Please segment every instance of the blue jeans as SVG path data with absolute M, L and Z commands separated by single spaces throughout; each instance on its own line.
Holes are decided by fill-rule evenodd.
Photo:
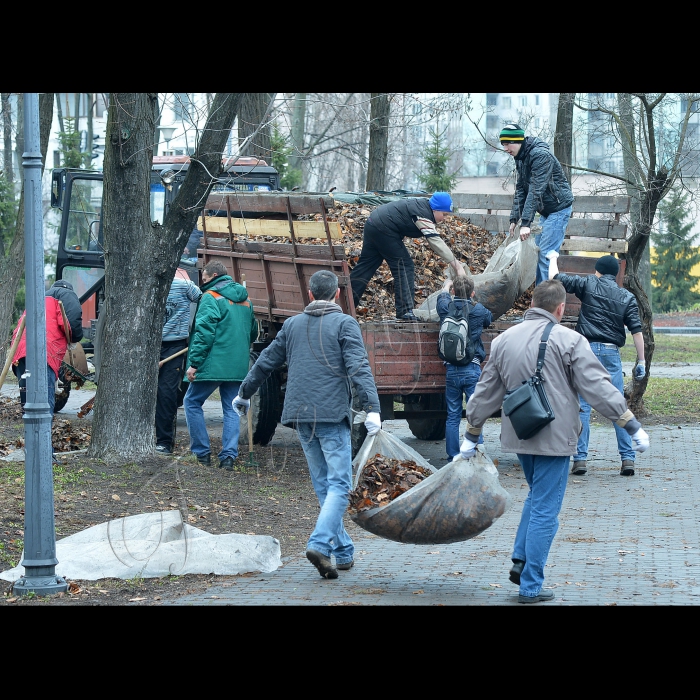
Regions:
M 546 253 L 552 250 L 559 251 L 564 239 L 566 227 L 571 216 L 572 210 L 572 205 L 560 211 L 546 216 L 540 214 L 540 222 L 542 226 L 542 230 L 540 234 L 535 235 L 535 242 L 539 249 L 538 260 L 535 285 L 539 285 L 543 281 L 549 279 L 549 262 L 545 257 Z
M 463 395 L 467 402 L 473 393 L 481 374 L 481 366 L 472 362 L 462 367 L 447 364 L 446 375 L 446 388 L 445 392 L 447 408 L 446 433 L 446 451 L 450 460 L 460 453 L 460 426 L 462 415 Z M 483 434 L 479 439 L 479 444 L 483 444 Z
M 233 409 L 232 402 L 238 393 L 241 382 L 194 381 L 190 383 L 184 398 L 185 415 L 190 438 L 190 451 L 200 458 L 210 453 L 210 442 L 206 427 L 202 405 L 218 387 L 220 395 L 223 415 L 222 449 L 218 456 L 220 461 L 228 457 L 235 459 L 238 455 L 238 444 L 240 429 L 240 419 Z
M 313 549 L 328 557 L 335 555 L 337 565 L 353 561 L 354 553 L 354 543 L 344 528 L 343 519 L 348 503 L 348 495 L 352 487 L 352 471 L 351 434 L 349 425 L 344 421 L 340 423 L 316 423 L 302 422 L 297 424 L 297 433 L 307 461 L 313 486 L 321 508 L 315 527 L 307 543 L 307 549 Z
M 519 526 L 516 535 L 512 557 L 526 562 L 520 577 L 520 594 L 524 596 L 535 597 L 541 592 L 544 580 L 544 570 L 552 542 L 559 526 L 558 515 L 561 509 L 567 483 L 568 475 L 569 456 L 550 456 L 517 454 L 530 489 L 524 503 Z
M 612 384 L 624 395 L 623 373 L 619 351 L 618 347 L 596 342 L 590 342 L 590 348 L 610 375 Z M 578 462 L 587 460 L 590 431 L 590 422 L 591 406 L 579 394 L 580 414 L 582 430 L 577 443 L 577 452 L 573 459 Z M 622 460 L 635 460 L 635 453 L 632 448 L 632 440 L 628 433 L 613 422 L 616 434 L 618 450 Z

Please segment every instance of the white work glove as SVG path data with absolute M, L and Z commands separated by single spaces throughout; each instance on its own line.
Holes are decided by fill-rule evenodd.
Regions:
M 549 260 L 553 258 L 555 258 L 555 259 L 559 257 L 559 253 L 554 250 L 550 250 L 545 256 L 546 259 Z
M 633 444 L 632 450 L 639 452 L 644 452 L 650 448 L 650 442 L 648 434 L 640 427 L 631 437 Z
M 466 436 L 460 447 L 460 456 L 464 459 L 468 459 L 474 456 L 477 446 L 477 442 L 473 442 Z
M 636 380 L 640 380 L 644 378 L 646 373 L 644 365 L 640 364 L 638 364 L 636 368 L 634 370 L 634 377 Z
M 368 435 L 372 436 L 376 434 L 381 429 L 381 425 L 380 414 L 376 412 L 369 412 L 365 420 L 365 426 L 367 430 Z
M 236 396 L 232 402 L 232 406 L 235 412 L 241 417 L 246 415 L 248 410 L 250 407 L 250 400 L 241 398 L 240 396 Z

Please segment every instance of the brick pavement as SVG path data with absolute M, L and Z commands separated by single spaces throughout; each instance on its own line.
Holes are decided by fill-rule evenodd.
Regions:
M 700 486 L 697 451 L 700 444 L 700 426 L 650 426 L 651 449 L 638 457 L 635 477 L 619 477 L 620 462 L 612 425 L 592 425 L 587 476 L 570 476 L 558 528 L 545 573 L 545 586 L 555 589 L 556 600 L 530 607 L 565 605 L 700 605 L 700 543 L 694 497 Z M 510 509 L 483 534 L 466 542 L 449 545 L 422 546 L 399 544 L 373 536 L 349 522 L 348 528 L 356 543 L 356 566 L 333 581 L 322 580 L 302 552 L 285 560 L 278 572 L 231 577 L 230 582 L 169 604 L 184 605 L 517 605 L 518 588 L 508 581 L 511 548 L 527 486 L 515 456 L 501 452 L 498 440 L 499 424 L 489 420 L 484 430 L 487 452 L 497 462 L 501 482 L 514 499 Z M 445 444 L 405 440 L 423 455 L 439 456 Z

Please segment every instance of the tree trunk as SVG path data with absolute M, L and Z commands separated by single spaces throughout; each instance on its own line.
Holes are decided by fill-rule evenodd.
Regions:
M 24 271 L 25 234 L 24 227 L 24 185 L 22 180 L 22 185 L 17 215 L 14 237 L 8 248 L 7 255 L 0 259 L 0 366 L 4 366 L 8 344 L 4 341 L 9 341 L 12 329 L 12 317 L 15 299 Z M 39 112 L 40 146 L 42 160 L 42 174 L 45 167 L 46 157 L 53 116 L 53 93 L 42 93 L 39 97 Z M 21 93 L 17 99 L 21 103 L 23 97 Z
M 10 93 L 2 93 L 3 137 L 4 148 L 3 151 L 3 166 L 5 178 L 11 187 L 14 181 L 12 150 L 12 119 L 10 97 Z
M 86 146 L 86 168 L 89 169 L 92 167 L 93 139 L 93 105 L 94 93 L 86 93 L 86 103 L 87 107 L 86 116 L 87 131 Z
M 19 93 L 17 101 L 17 112 L 16 131 L 15 150 L 18 164 L 20 165 L 20 173 L 19 177 L 23 179 L 21 165 L 23 160 L 24 146 L 24 134 L 23 103 L 23 93 Z
M 572 130 L 574 101 L 575 93 L 560 93 L 557 111 L 557 120 L 554 141 L 554 155 L 561 164 L 567 181 L 571 184 L 571 174 L 570 169 L 567 164 L 572 164 L 572 152 L 573 134 Z
M 238 117 L 238 138 L 241 156 L 249 156 L 262 159 L 271 164 L 271 132 L 268 107 L 274 98 L 275 93 L 247 93 L 241 105 L 240 113 Z M 251 140 L 244 146 L 244 141 L 252 136 Z
M 390 115 L 390 98 L 388 93 L 372 93 L 369 132 L 369 150 L 366 187 L 366 191 L 376 191 L 385 189 L 388 148 L 388 135 Z
M 58 121 L 59 125 L 59 129 L 61 133 L 65 133 L 65 129 L 63 117 L 63 112 L 61 103 L 60 98 L 60 93 L 56 93 L 56 108 Z
M 129 458 L 153 452 L 155 447 L 154 426 L 159 355 L 167 295 L 182 253 L 211 187 L 210 173 L 215 177 L 222 172 L 221 156 L 243 97 L 243 93 L 217 93 L 186 177 L 162 224 L 150 222 L 149 189 L 154 127 L 156 116 L 156 95 L 144 93 L 118 93 L 110 95 L 104 167 L 103 221 L 105 260 L 104 337 L 110 340 L 104 343 L 89 455 L 95 457 L 114 455 Z
M 297 170 L 303 172 L 304 144 L 306 113 L 306 93 L 296 93 L 294 101 L 291 130 L 291 145 L 293 150 L 288 159 L 289 166 L 289 170 Z

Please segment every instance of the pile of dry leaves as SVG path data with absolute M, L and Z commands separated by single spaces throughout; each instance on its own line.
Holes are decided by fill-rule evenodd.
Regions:
M 52 429 L 52 443 L 55 452 L 69 452 L 84 449 L 89 446 L 91 435 L 91 425 L 78 425 L 68 420 L 59 420 L 54 418 Z
M 386 505 L 405 492 L 431 475 L 431 471 L 410 460 L 398 460 L 377 454 L 368 461 L 362 469 L 358 480 L 357 487 L 350 493 L 348 511 L 351 514 Z

